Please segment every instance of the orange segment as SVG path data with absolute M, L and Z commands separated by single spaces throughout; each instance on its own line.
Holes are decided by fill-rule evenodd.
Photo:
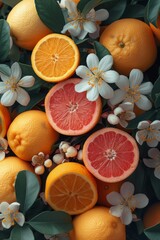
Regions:
M 0 137 L 5 137 L 6 134 L 9 126 L 11 122 L 10 114 L 8 109 L 4 106 L 0 104 Z
M 46 182 L 45 195 L 46 200 L 51 207 L 56 210 L 64 211 L 72 215 L 81 213 L 91 208 L 96 204 L 98 196 L 96 183 L 94 178 L 88 171 L 84 166 L 78 163 L 69 162 L 69 163 L 60 164 L 55 168 L 51 171 L 47 178 Z
M 31 58 L 32 66 L 36 74 L 41 78 L 46 81 L 51 82 L 58 82 L 66 79 L 73 75 L 75 71 L 78 66 L 80 58 L 79 50 L 77 46 L 72 39 L 67 36 L 60 34 L 49 34 L 40 40 L 37 44 L 33 50 Z

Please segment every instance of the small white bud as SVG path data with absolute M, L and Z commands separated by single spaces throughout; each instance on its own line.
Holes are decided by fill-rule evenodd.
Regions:
M 120 107 L 118 107 L 114 109 L 114 115 L 118 115 L 124 112 L 124 110 Z
M 57 164 L 61 164 L 64 159 L 64 155 L 62 154 L 55 154 L 52 159 L 53 159 L 53 161 Z
M 83 160 L 82 150 L 79 150 L 77 155 L 77 159 L 80 161 L 84 161 Z
M 45 159 L 44 165 L 46 168 L 50 168 L 52 166 L 52 162 L 51 159 L 47 159 L 46 161 Z
M 70 156 L 72 158 L 77 156 L 77 149 L 72 146 L 71 146 L 67 149 L 67 153 L 66 151 L 65 155 L 68 159 Z
M 119 123 L 119 119 L 116 115 L 112 114 L 109 114 L 107 119 L 110 124 L 115 125 Z
M 38 175 L 42 175 L 43 174 L 45 170 L 44 166 L 39 166 L 35 167 L 35 173 Z
M 68 142 L 62 141 L 59 146 L 59 150 L 64 152 L 64 153 L 68 151 L 66 150 L 70 147 L 70 143 Z

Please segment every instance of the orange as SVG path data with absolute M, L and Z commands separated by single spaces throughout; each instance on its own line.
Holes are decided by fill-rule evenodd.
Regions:
M 8 202 L 9 203 L 15 202 L 16 200 L 14 185 L 16 177 L 19 171 L 26 170 L 33 172 L 35 172 L 34 171 L 33 167 L 29 163 L 22 160 L 14 156 L 15 157 L 8 157 L 1 161 L 0 162 L 0 170 L 1 168 L 0 175 L 0 203 L 4 201 Z
M 15 154 L 15 155 L 24 160 L 31 161 L 32 156 L 38 154 L 39 152 L 43 152 L 45 154 L 50 154 L 52 146 L 58 139 L 58 133 L 53 129 L 49 123 L 47 118 L 45 112 L 37 110 L 29 110 L 18 115 L 11 123 L 7 133 L 8 143 L 10 147 Z
M 91 208 L 96 204 L 98 195 L 97 194 L 97 189 L 96 182 L 94 178 L 83 165 L 73 162 L 67 162 L 69 163 L 64 163 L 57 166 L 50 172 L 46 180 L 45 194 L 45 198 L 48 203 L 54 210 L 58 210 L 67 212 L 67 213 L 72 215 L 79 214 Z
M 158 44 L 160 44 L 160 16 L 158 16 L 157 23 L 156 25 L 158 26 L 156 27 L 151 23 L 149 23 L 151 29 L 155 37 Z
M 102 104 L 100 96 L 96 101 L 89 101 L 86 97 L 86 92 L 79 93 L 75 91 L 75 85 L 80 82 L 80 78 L 72 78 L 65 81 L 58 83 L 52 87 L 46 96 L 45 101 L 45 108 L 48 119 L 53 128 L 58 132 L 65 135 L 81 135 L 91 130 L 98 122 L 100 118 L 102 110 Z
M 32 50 L 38 41 L 42 38 L 48 34 L 52 32 L 40 19 L 36 10 L 34 0 L 25 0 L 21 1 L 13 7 L 13 8 L 9 13 L 7 18 L 7 22 L 9 23 L 11 34 L 16 45 L 17 45 L 28 50 Z
M 126 240 L 126 236 L 125 225 L 122 224 L 120 219 L 111 215 L 108 208 L 100 206 L 97 206 L 77 216 L 73 219 L 73 229 L 70 233 L 70 240 Z
M 160 224 L 160 202 L 157 202 L 151 205 L 151 206 L 147 208 L 144 214 L 143 220 L 144 228 L 154 227 L 152 226 L 159 224 Z
M 32 52 L 31 59 L 32 66 L 36 74 L 42 79 L 49 82 L 58 82 L 67 79 L 74 74 L 76 69 L 78 66 L 80 59 L 80 55 L 79 50 L 77 46 L 73 40 L 69 37 L 65 35 L 59 34 L 54 34 L 54 33 L 48 35 L 40 40 L 36 45 Z
M 6 134 L 9 126 L 11 122 L 10 114 L 8 108 L 4 106 L 1 104 L 0 105 L 0 137 L 5 137 Z
M 139 151 L 138 146 L 135 140 L 132 136 L 125 132 L 121 130 L 116 128 L 112 128 L 108 127 L 109 128 L 104 128 L 97 131 L 91 134 L 87 139 L 84 144 L 83 149 L 83 161 L 87 169 L 98 179 L 102 181 L 111 183 L 121 181 L 125 179 L 132 174 L 137 167 L 139 160 Z
M 98 195 L 98 199 L 97 204 L 102 206 L 111 207 L 110 203 L 108 202 L 106 198 L 107 194 L 108 194 L 114 191 L 116 192 L 120 192 L 120 188 L 123 182 L 124 181 L 119 182 L 111 183 L 104 182 L 97 179 L 96 178 L 97 185 Z
M 125 19 L 121 19 L 114 22 L 107 26 L 100 37 L 100 43 L 104 45 L 110 52 L 113 57 L 114 63 L 113 68 L 121 74 L 125 75 L 129 75 L 130 71 L 135 68 L 140 70 L 144 72 L 151 67 L 154 63 L 156 59 L 157 55 L 157 49 L 152 31 L 148 25 L 142 21 L 137 19 L 127 18 Z

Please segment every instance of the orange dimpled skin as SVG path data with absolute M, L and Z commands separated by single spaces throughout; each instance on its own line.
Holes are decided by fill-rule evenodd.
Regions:
M 11 122 L 11 119 L 10 114 L 8 108 L 4 106 L 1 104 L 0 105 L 0 137 L 5 137 L 6 134 L 9 126 Z

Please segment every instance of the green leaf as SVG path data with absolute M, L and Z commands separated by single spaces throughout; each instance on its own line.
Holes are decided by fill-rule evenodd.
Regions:
M 160 93 L 158 93 L 157 92 L 156 97 L 154 104 L 155 108 L 160 108 Z
M 150 170 L 150 174 L 149 174 L 152 186 L 155 194 L 158 200 L 160 200 L 160 180 L 156 177 L 154 175 L 154 170 L 152 169 L 148 169 Z
M 160 10 L 160 1 L 158 0 L 149 0 L 146 6 L 145 17 L 145 18 L 148 23 L 152 23 L 155 26 L 157 26 L 157 20 Z
M 59 5 L 56 0 L 35 0 L 36 7 L 38 14 L 40 18 L 46 26 L 48 26 L 52 31 L 57 33 L 61 33 L 61 31 L 65 23 L 64 17 L 61 9 Z
M 160 90 L 160 74 L 159 76 L 155 82 L 151 93 L 151 97 L 153 100 L 154 102 L 156 99 L 156 94 L 158 94 Z
M 25 171 L 20 171 L 17 176 L 15 184 L 16 198 L 17 202 L 21 203 L 20 204 L 20 211 L 22 211 L 24 213 L 31 207 L 37 198 L 38 194 L 40 190 L 40 185 L 37 178 L 35 174 L 29 171 L 23 170 Z
M 9 55 L 9 59 L 13 62 L 18 62 L 20 58 L 20 54 L 21 56 L 20 52 L 19 47 L 14 44 L 13 45 L 10 51 Z
M 9 66 L 4 64 L 0 64 L 0 72 L 9 77 L 11 74 L 11 70 Z
M 18 226 L 16 226 L 13 228 L 11 233 L 10 238 L 9 240 L 35 240 L 32 230 L 27 226 L 25 225 L 22 227 L 21 227 L 17 225 Z
M 124 18 L 143 18 L 145 13 L 145 6 L 143 5 L 138 4 L 134 5 L 130 5 L 132 4 L 128 5 L 127 6 L 124 12 L 123 17 Z
M 0 231 L 0 240 L 3 240 L 9 237 L 10 235 L 11 229 L 3 230 L 5 229 L 1 230 Z
M 41 213 L 35 217 L 31 219 L 28 223 L 31 226 L 37 231 L 44 234 L 53 235 L 68 232 L 72 229 L 72 219 L 70 215 L 64 212 L 60 211 L 46 211 Z
M 0 62 L 4 62 L 7 58 L 9 54 L 10 48 L 10 29 L 8 24 L 5 20 L 1 19 L 0 22 L 0 47 L 1 45 L 0 50 Z
M 107 24 L 112 23 L 114 21 L 118 20 L 123 14 L 127 5 L 127 1 L 125 0 L 120 0 L 116 2 L 110 10 L 109 8 L 109 18 L 106 20 Z
M 21 1 L 22 0 L 2 0 L 2 2 L 11 7 L 13 7 Z
M 83 12 L 81 13 L 85 16 L 91 9 L 96 7 L 104 3 L 110 2 L 113 0 L 89 0 L 91 1 L 86 0 L 82 0 L 78 3 L 77 7 L 80 12 Z
M 107 55 L 111 55 L 108 49 L 101 44 L 97 41 L 94 41 L 94 48 L 96 52 L 97 57 L 98 55 L 99 60 L 103 58 L 103 57 Z
M 144 231 L 145 235 L 151 240 L 159 240 L 160 238 L 160 224 L 158 224 L 154 226 L 146 229 Z

